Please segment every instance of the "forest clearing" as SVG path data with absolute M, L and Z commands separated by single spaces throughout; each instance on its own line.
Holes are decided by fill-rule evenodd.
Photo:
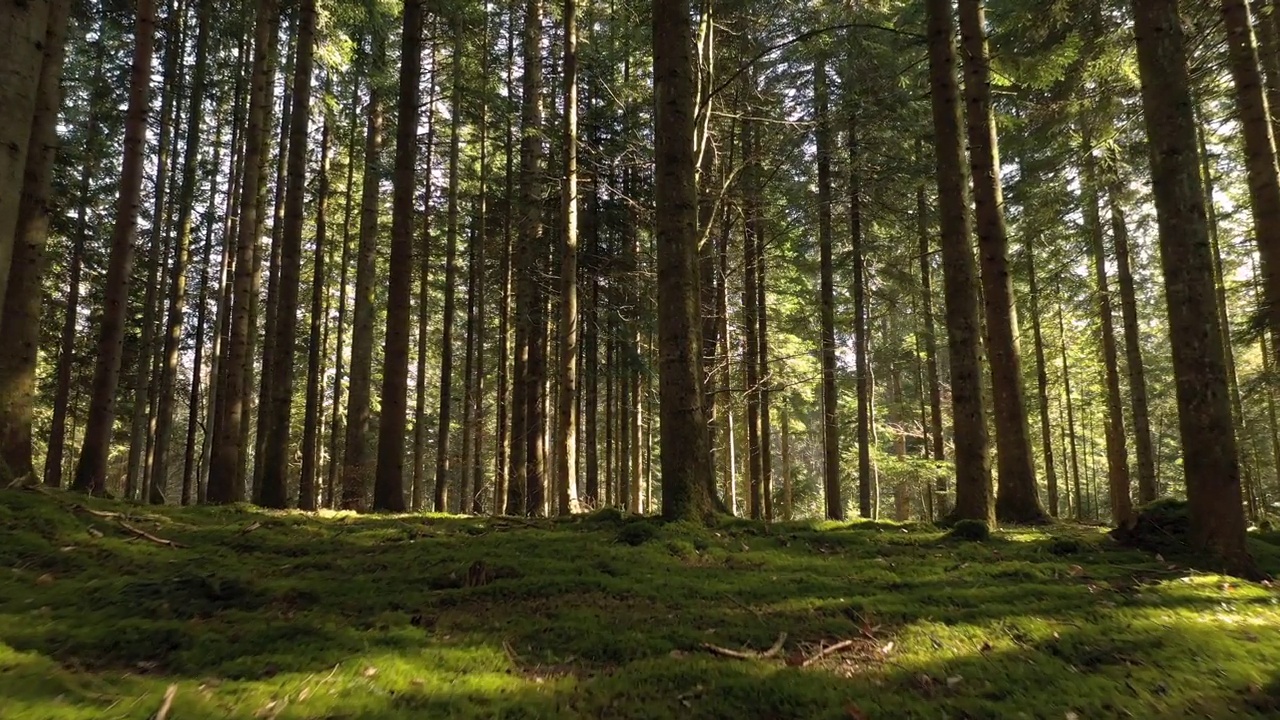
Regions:
M 1276 718 L 1280 710 L 1280 234 L 1280 0 L 0 0 L 0 719 L 755 718 Z
M 10 529 L 0 554 L 0 717 L 56 720 L 155 717 L 169 686 L 176 686 L 169 718 L 361 718 L 692 718 L 796 720 L 883 718 L 1266 718 L 1280 714 L 1280 591 L 1189 568 L 1176 558 L 1120 548 L 1099 529 L 1071 526 L 1002 532 L 976 543 L 919 524 L 724 521 L 708 527 L 601 513 L 544 520 L 409 515 L 369 516 L 267 512 L 246 507 L 151 508 L 54 493 L 0 491 L 0 526 Z M 1280 533 L 1250 540 L 1259 562 L 1280 571 Z

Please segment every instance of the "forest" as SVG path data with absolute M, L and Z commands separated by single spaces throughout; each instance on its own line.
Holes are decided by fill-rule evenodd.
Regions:
M 941 718 L 1280 717 L 1280 417 L 1280 0 L 791 0 L 778 6 L 746 0 L 0 0 L 0 567 L 0 718 Z

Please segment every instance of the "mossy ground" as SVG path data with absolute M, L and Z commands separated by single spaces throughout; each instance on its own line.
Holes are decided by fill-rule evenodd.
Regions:
M 1186 569 L 1148 553 L 1120 548 L 1099 530 L 1068 527 L 997 532 L 986 542 L 959 542 L 926 525 L 726 522 L 708 529 L 597 515 L 562 521 L 513 521 L 434 516 L 316 517 L 243 508 L 155 509 L 32 491 L 0 491 L 0 718 L 147 718 L 156 712 L 169 685 L 177 686 L 170 718 L 771 718 L 1139 718 L 1280 717 L 1280 593 L 1270 587 Z M 773 658 L 742 660 L 712 654 L 702 644 L 763 650 L 785 631 L 785 647 Z M 183 545 L 177 549 L 134 537 L 117 522 L 74 507 L 125 514 L 128 525 Z M 1266 569 L 1280 570 L 1280 546 L 1256 540 L 1255 552 Z M 823 643 L 854 640 L 849 650 L 800 667 Z

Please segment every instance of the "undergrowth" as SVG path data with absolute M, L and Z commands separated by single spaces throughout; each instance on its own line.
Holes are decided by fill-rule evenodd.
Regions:
M 1150 552 L 1123 548 L 1094 528 L 1005 529 L 961 543 L 928 525 L 794 522 L 770 525 L 728 518 L 707 529 L 601 512 L 566 521 L 271 513 L 249 508 L 154 509 L 55 493 L 0 490 L 0 718 L 150 718 L 174 688 L 170 718 L 645 718 L 1061 718 L 1066 717 L 1223 718 L 1280 716 L 1280 597 L 1272 587 L 1190 569 Z M 1275 533 L 1254 539 L 1255 554 L 1268 571 L 1280 570 Z

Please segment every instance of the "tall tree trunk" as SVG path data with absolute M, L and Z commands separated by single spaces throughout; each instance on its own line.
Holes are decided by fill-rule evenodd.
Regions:
M 475 313 L 471 332 L 475 343 L 475 367 L 471 414 L 474 425 L 463 430 L 473 434 L 471 461 L 469 472 L 472 479 L 469 511 L 477 515 L 483 512 L 482 490 L 484 477 L 482 457 L 482 444 L 484 432 L 483 399 L 485 368 L 486 306 L 486 248 L 488 243 L 487 214 L 487 120 L 487 98 L 481 97 L 478 120 L 479 168 L 477 198 L 475 239 L 477 243 L 473 261 L 476 266 L 476 280 L 471 291 L 475 297 Z M 489 35 L 489 17 L 485 12 L 482 47 L 488 47 Z M 489 56 L 486 52 L 482 64 L 482 77 L 488 77 Z M 467 512 L 468 508 L 463 506 L 462 511 Z
M 148 410 L 150 402 L 151 367 L 154 356 L 158 286 L 167 229 L 165 219 L 169 189 L 171 135 L 177 120 L 176 102 L 178 62 L 185 50 L 183 17 L 185 2 L 171 2 L 168 6 L 164 47 L 159 131 L 155 164 L 154 190 L 148 251 L 145 257 L 146 281 L 141 317 L 140 338 L 133 371 L 133 403 L 124 492 L 128 500 L 140 496 L 145 501 L 161 501 L 163 496 L 153 496 L 148 492 L 142 466 L 148 434 Z
M 707 428 L 702 403 L 702 379 L 699 372 L 700 334 L 697 246 L 697 195 L 694 156 L 694 117 L 696 98 L 691 56 L 692 40 L 689 0 L 655 0 L 653 7 L 653 43 L 655 100 L 655 180 L 658 306 L 658 338 L 663 518 L 672 519 L 705 518 L 713 508 L 708 490 L 712 481 L 708 450 Z
M 1120 293 L 1130 397 L 1133 417 L 1138 478 L 1138 500 L 1143 504 L 1154 501 L 1158 494 L 1153 445 L 1150 424 L 1145 373 L 1141 348 L 1141 327 L 1138 319 L 1135 286 L 1131 266 L 1131 252 L 1126 221 L 1119 200 L 1119 189 L 1113 184 L 1108 191 L 1111 219 L 1117 264 L 1117 275 Z
M 931 241 L 927 221 L 927 205 L 925 185 L 922 180 L 917 187 L 916 207 L 921 285 L 921 319 L 925 359 L 924 370 L 928 386 L 929 408 L 928 419 L 932 458 L 936 463 L 945 459 L 942 417 L 941 387 L 937 357 L 937 338 L 933 312 L 934 306 L 932 283 Z M 947 473 L 939 472 L 933 485 L 932 509 L 934 518 L 947 514 L 948 484 Z M 917 141 L 917 156 L 923 159 L 923 141 Z
M 1062 294 L 1060 285 L 1055 289 L 1058 298 L 1057 313 L 1059 336 L 1059 342 L 1066 407 L 1073 492 L 1073 505 L 1076 521 L 1083 521 L 1082 496 L 1078 454 L 1074 403 L 1071 387 L 1071 379 L 1067 354 L 1064 314 L 1061 300 Z
M 289 498 L 289 468 L 292 404 L 294 391 L 296 335 L 302 260 L 302 236 L 305 208 L 306 174 L 316 20 L 316 0 L 300 0 L 292 84 L 292 105 L 290 114 L 283 225 L 281 239 L 278 278 L 279 287 L 274 308 L 269 305 L 266 311 L 275 313 L 272 363 L 264 371 L 266 393 L 260 399 L 260 403 L 268 403 L 266 437 L 262 462 L 263 473 L 257 492 L 263 506 L 274 508 L 286 508 Z
M 1243 136 L 1254 231 L 1260 254 L 1266 301 L 1263 306 L 1272 338 L 1280 337 L 1280 169 L 1277 165 L 1276 144 L 1253 28 L 1249 4 L 1246 0 L 1221 0 L 1221 12 L 1227 38 L 1228 61 L 1236 91 L 1236 108 Z
M 155 440 L 151 463 L 153 476 L 162 488 L 168 473 L 168 451 L 175 410 L 174 385 L 177 377 L 186 300 L 186 276 L 190 253 L 196 184 L 196 176 L 204 117 L 203 106 L 208 65 L 208 49 L 212 8 L 210 0 L 195 0 L 197 4 L 197 26 L 194 68 L 185 136 L 178 204 L 177 233 L 170 275 L 162 360 L 157 393 L 158 406 L 155 424 Z M 196 392 L 199 364 L 193 371 L 192 391 Z M 184 482 L 183 498 L 189 500 L 188 484 Z M 215 154 L 219 146 L 215 142 Z
M 322 371 L 321 361 L 327 333 L 322 331 L 322 324 L 327 317 L 325 254 L 328 250 L 328 206 L 330 190 L 329 172 L 330 114 L 326 108 L 321 132 L 319 169 L 316 205 L 314 252 L 310 310 L 310 318 L 302 448 L 298 501 L 299 509 L 310 511 L 318 510 L 319 498 L 317 481 L 319 462 L 319 444 L 322 403 L 321 391 Z M 327 106 L 330 80 L 327 76 L 322 104 Z
M 761 519 L 763 514 L 762 491 L 763 466 L 761 438 L 758 322 L 759 305 L 756 301 L 758 276 L 756 236 L 760 225 L 758 192 L 760 183 L 759 164 L 756 149 L 756 128 L 753 122 L 745 121 L 742 132 L 744 173 L 743 282 L 743 294 L 742 298 L 744 337 L 743 368 L 743 390 L 746 398 L 750 513 L 751 519 Z
M 981 346 L 976 269 L 971 245 L 972 227 L 969 215 L 969 188 L 962 136 L 956 61 L 955 31 L 950 0 L 927 0 L 932 110 L 935 135 L 944 290 L 951 374 L 956 476 L 956 505 L 952 514 L 953 519 L 973 519 L 995 524 L 990 473 L 987 430 L 982 389 Z
M 346 324 L 349 269 L 351 248 L 350 244 L 351 218 L 353 210 L 355 160 L 358 146 L 359 75 L 353 78 L 348 129 L 350 140 L 346 151 L 347 168 L 342 229 L 342 243 L 338 289 L 337 337 L 335 342 L 332 417 L 330 424 L 330 459 L 325 486 L 326 490 L 325 507 L 335 507 L 340 477 L 339 470 L 344 464 L 342 450 L 345 437 L 342 409 L 342 402 L 344 370 L 344 344 Z
M 774 518 L 773 495 L 773 477 L 771 443 L 770 396 L 771 375 L 770 371 L 768 345 L 768 315 L 766 301 L 766 273 L 764 233 L 762 227 L 758 227 L 755 235 L 756 251 L 755 255 L 757 276 L 756 289 L 757 320 L 759 325 L 757 339 L 758 364 L 759 370 L 761 465 L 761 490 L 763 502 L 763 516 L 766 521 L 772 522 Z
M 1032 323 L 1035 349 L 1039 416 L 1048 492 L 1049 514 L 1055 518 L 1059 517 L 1060 510 L 1058 480 L 1056 471 L 1049 414 L 1048 375 L 1041 320 L 1040 294 L 1036 276 L 1035 248 L 1032 242 L 1028 240 L 1026 250 Z
M 849 102 L 847 136 L 848 168 L 849 238 L 852 249 L 854 314 L 854 329 L 857 408 L 858 476 L 859 506 L 860 517 L 873 519 L 877 514 L 875 479 L 871 457 L 872 435 L 871 420 L 872 402 L 871 395 L 869 326 L 866 293 L 867 286 L 861 203 L 862 197 L 856 108 L 850 97 Z
M 0 311 L 5 301 L 10 270 L 24 187 L 24 179 L 33 121 L 40 91 L 45 42 L 54 0 L 34 0 L 27 2 L 8 3 L 0 15 L 4 19 L 0 24 Z
M 565 0 L 563 12 L 564 32 L 564 120 L 563 137 L 564 147 L 563 226 L 562 230 L 559 341 L 559 374 L 560 389 L 556 443 L 557 447 L 556 487 L 559 513 L 565 516 L 578 508 L 574 471 L 577 461 L 576 428 L 579 386 L 578 368 L 579 344 L 578 269 L 578 116 L 577 2 L 573 0 Z
M 403 512 L 406 508 L 404 489 L 405 436 L 408 408 L 408 374 L 414 238 L 413 208 L 416 185 L 416 166 L 418 154 L 417 125 L 420 91 L 423 11 L 422 0 L 404 0 L 401 64 L 396 142 L 393 176 L 393 212 L 383 377 L 373 509 L 377 511 Z
M 7 472 L 10 477 L 0 477 L 4 481 L 20 477 L 35 480 L 32 453 L 32 424 L 35 408 L 36 377 L 45 250 L 49 232 L 49 206 L 57 141 L 57 121 L 61 98 L 60 78 L 62 73 L 69 4 L 66 0 L 50 2 L 36 101 L 30 123 L 30 144 L 25 161 L 22 190 L 15 231 L 10 278 L 0 310 L 0 336 L 6 339 L 0 346 L 0 473 Z
M 107 466 L 115 417 L 116 393 L 122 360 L 125 323 L 127 318 L 128 288 L 136 236 L 144 162 L 151 71 L 155 31 L 154 0 L 138 0 L 136 15 L 136 36 L 134 53 L 131 66 L 119 192 L 116 205 L 105 287 L 104 307 L 97 348 L 89 415 L 72 486 L 77 491 L 95 494 L 105 494 Z M 5 274 L 8 258 L 0 259 L 0 274 Z M 4 227 L 0 227 L 0 236 L 11 237 Z
M 824 462 L 823 479 L 826 518 L 832 520 L 844 520 L 844 509 L 840 484 L 839 422 L 837 402 L 835 338 L 834 325 L 834 293 L 831 171 L 830 166 L 832 151 L 831 129 L 828 106 L 829 101 L 828 82 L 825 62 L 821 58 L 815 62 L 815 83 L 814 87 L 816 126 L 820 260 L 820 295 L 822 379 L 823 445 Z
M 510 486 L 508 471 L 515 469 L 514 436 L 515 418 L 511 408 L 519 407 L 512 398 L 511 377 L 511 346 L 512 260 L 514 228 L 514 166 L 516 141 L 513 134 L 513 112 L 504 112 L 505 121 L 503 139 L 504 157 L 503 247 L 499 269 L 501 292 L 499 312 L 499 325 L 498 372 L 495 409 L 495 421 L 497 440 L 495 449 L 494 514 L 517 514 L 521 509 L 518 505 L 519 494 Z M 513 73 L 515 50 L 515 0 L 511 0 L 507 31 L 508 36 L 505 87 L 508 100 L 515 98 L 515 86 Z
M 448 512 L 447 491 L 450 480 L 450 430 L 452 405 L 453 347 L 453 330 L 455 313 L 455 285 L 457 273 L 457 256 L 460 132 L 463 94 L 462 87 L 462 59 L 463 45 L 461 29 L 455 28 L 455 42 L 452 59 L 453 85 L 450 132 L 448 209 L 447 214 L 444 301 L 441 336 L 441 350 L 442 356 L 440 369 L 438 425 L 436 449 L 434 508 L 436 512 Z
M 1105 434 L 1109 492 L 1112 521 L 1117 527 L 1127 527 L 1133 521 L 1126 435 L 1123 416 L 1113 310 L 1106 269 L 1107 256 L 1100 214 L 1097 174 L 1088 135 L 1086 130 L 1084 164 L 1082 182 L 1083 212 L 1091 240 L 1090 251 L 1093 256 L 1099 318 L 1106 400 Z
M 1219 556 L 1229 572 L 1258 575 L 1246 548 L 1238 457 L 1227 390 L 1226 370 L 1213 285 L 1213 270 L 1205 214 L 1185 47 L 1177 0 L 1148 0 L 1134 4 L 1135 24 L 1144 113 L 1148 137 L 1171 338 L 1193 547 Z
M 356 268 L 356 285 L 352 312 L 353 322 L 345 447 L 342 471 L 341 506 L 345 509 L 363 510 L 366 506 L 371 477 L 375 468 L 371 467 L 373 459 L 370 446 L 372 363 L 375 315 L 374 299 L 375 265 L 378 240 L 379 182 L 381 177 L 382 97 L 375 79 L 386 60 L 381 38 L 374 34 L 373 65 L 370 71 L 368 118 L 365 142 L 365 163 L 362 184 L 361 210 Z
M 1040 522 L 1047 519 L 1038 495 L 1021 366 L 1016 306 L 1010 269 L 1007 228 L 1004 219 L 999 157 L 990 86 L 990 59 L 986 33 L 984 0 L 959 0 L 960 29 L 965 56 L 964 69 L 968 132 L 983 294 L 986 316 L 986 338 L 993 388 L 998 464 L 998 489 L 995 513 L 1000 520 L 1016 522 Z
M 417 248 L 418 296 L 416 375 L 414 420 L 413 472 L 411 494 L 411 508 L 416 512 L 425 508 L 426 492 L 426 452 L 428 433 L 428 424 L 426 412 L 427 396 L 427 368 L 430 309 L 429 305 L 431 252 L 433 172 L 426 172 L 422 202 L 422 224 Z M 426 153 L 425 166 L 434 170 L 435 119 L 438 43 L 434 40 L 429 51 L 430 73 L 428 84 L 427 116 Z
M 269 99 L 268 74 L 269 45 L 279 21 L 275 0 L 258 0 L 255 28 L 255 43 L 252 82 L 246 131 L 235 260 L 232 306 L 229 313 L 229 334 L 220 392 L 223 411 L 217 423 L 210 462 L 207 498 L 212 503 L 229 503 L 244 500 L 241 422 L 247 411 L 247 389 L 243 367 L 251 361 L 249 355 L 250 315 L 249 308 L 258 220 L 261 209 L 259 192 Z

